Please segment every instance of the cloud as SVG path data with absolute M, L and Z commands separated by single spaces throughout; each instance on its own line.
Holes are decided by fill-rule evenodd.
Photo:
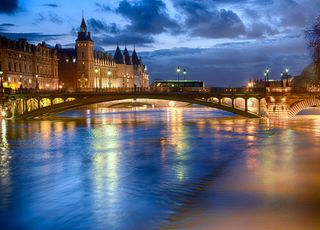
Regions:
M 118 24 L 112 23 L 108 24 L 101 20 L 96 19 L 94 18 L 90 18 L 87 22 L 89 30 L 94 33 L 105 33 L 116 34 L 120 32 L 120 30 L 117 25 Z
M 43 6 L 54 8 L 62 7 L 60 5 L 56 4 L 48 3 L 50 4 L 43 4 Z
M 18 0 L 1 0 L 0 7 L 0 13 L 5 13 L 10 14 L 16 12 L 18 8 Z
M 212 4 L 207 4 L 202 1 L 178 1 L 175 6 L 180 10 L 181 14 L 185 16 L 184 27 L 189 29 L 189 35 L 194 36 L 209 38 L 231 38 L 238 37 L 245 34 L 245 28 L 244 24 L 238 15 L 234 12 L 230 10 L 222 9 L 218 9 Z
M 22 39 L 22 38 L 26 39 L 31 42 L 37 42 L 44 41 L 55 40 L 62 39 L 60 38 L 66 35 L 62 34 L 51 34 L 33 33 L 12 33 L 0 32 L 0 36 L 1 36 L 14 40 Z
M 120 28 L 118 24 L 112 23 L 106 23 L 102 18 L 101 20 L 93 18 L 89 18 L 91 19 L 87 20 L 88 29 L 92 34 L 93 39 L 95 43 L 95 46 L 100 47 L 114 45 L 118 43 L 123 44 L 127 43 L 130 44 L 134 44 L 145 47 L 150 46 L 154 41 L 153 36 L 139 33 L 134 33 L 130 32 L 127 28 Z M 71 31 L 72 36 L 77 36 L 77 32 L 79 31 L 79 28 L 73 28 Z
M 150 46 L 153 42 L 154 44 L 154 39 L 150 36 L 143 35 L 137 34 L 125 34 L 121 33 L 123 34 L 113 35 L 115 36 L 106 35 L 98 36 L 94 36 L 93 39 L 98 46 L 102 46 L 115 45 L 118 43 L 123 44 L 127 44 L 125 43 L 131 44 L 135 44 L 141 46 Z
M 175 31 L 179 30 L 179 25 L 173 20 L 169 16 L 166 11 L 166 5 L 160 0 L 155 0 L 151 1 L 147 0 L 143 0 L 132 2 L 126 0 L 122 0 L 119 4 L 118 9 L 117 7 L 116 12 L 123 16 L 126 19 L 131 23 L 127 26 L 127 30 L 132 32 L 136 32 L 146 34 L 159 34 L 165 32 Z
M 280 73 L 285 67 L 289 67 L 292 74 L 297 75 L 301 73 L 305 66 L 309 64 L 311 60 L 306 53 L 304 42 L 301 42 L 303 38 L 298 36 L 284 37 L 278 39 L 250 42 L 223 43 L 211 48 L 178 48 L 139 53 L 147 66 L 152 80 L 157 78 L 168 79 L 176 79 L 176 75 L 175 70 L 178 65 L 187 69 L 189 79 L 200 80 L 204 80 L 208 86 L 240 86 L 245 84 L 249 79 L 262 78 L 262 72 L 267 66 L 271 68 L 271 79 L 280 79 Z
M 33 24 L 37 24 L 42 23 L 45 21 L 48 21 L 53 23 L 59 25 L 63 24 L 64 21 L 55 13 L 51 11 L 47 11 L 49 12 L 44 13 L 46 12 L 39 13 Z
M 100 2 L 95 2 L 95 5 L 100 11 L 107 12 L 112 10 L 111 7 L 108 6 L 104 4 L 98 3 Z
M 3 23 L 1 24 L 0 25 L 0 32 L 4 32 L 8 30 L 8 28 L 16 26 L 14 24 L 8 23 Z

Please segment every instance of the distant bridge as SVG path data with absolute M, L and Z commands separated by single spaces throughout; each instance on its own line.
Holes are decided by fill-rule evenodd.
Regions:
M 129 99 L 147 99 L 166 100 L 184 102 L 192 104 L 196 104 L 219 109 L 243 116 L 249 118 L 270 117 L 287 118 L 293 116 L 305 108 L 320 105 L 320 93 L 297 92 L 289 87 L 282 87 L 270 88 L 263 89 L 231 88 L 217 88 L 210 92 L 137 92 L 133 91 L 129 92 L 37 92 L 15 92 L 2 95 L 3 104 L 3 108 L 7 116 L 16 119 L 30 119 L 43 117 L 78 108 L 79 107 L 99 103 Z

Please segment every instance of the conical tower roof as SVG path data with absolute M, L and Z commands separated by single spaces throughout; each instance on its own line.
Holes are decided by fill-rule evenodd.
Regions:
M 87 28 L 86 23 L 84 17 L 82 17 L 82 19 L 80 27 L 80 31 L 83 32 L 87 32 Z
M 132 54 L 132 64 L 135 65 L 139 65 L 140 63 L 138 56 L 136 52 L 135 47 Z
M 129 53 L 126 47 L 125 47 L 123 55 L 124 55 L 125 64 L 130 65 L 131 65 L 131 62 Z
M 124 64 L 123 62 L 123 58 L 122 53 L 119 47 L 119 46 L 118 44 L 115 52 L 114 57 L 115 58 L 113 58 L 117 65 L 118 64 Z

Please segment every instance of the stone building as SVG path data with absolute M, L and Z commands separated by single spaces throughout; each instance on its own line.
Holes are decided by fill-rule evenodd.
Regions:
M 90 32 L 88 32 L 85 20 L 82 17 L 82 20 L 76 41 L 75 49 L 64 49 L 57 46 L 57 48 L 59 59 L 59 76 L 62 83 L 67 90 L 90 90 L 95 89 L 99 90 L 104 89 L 117 89 L 140 88 L 145 88 L 149 87 L 149 79 L 146 67 L 142 62 L 141 58 L 139 59 L 135 49 L 130 57 L 129 53 L 126 47 L 122 53 L 118 45 L 117 47 L 114 56 L 109 53 L 94 50 L 94 41 L 92 40 Z
M 23 88 L 32 89 L 59 89 L 58 66 L 58 58 L 56 50 L 48 47 L 48 45 L 43 42 L 36 45 L 29 44 L 25 39 L 20 39 L 17 41 L 8 39 L 4 37 L 0 37 L 0 81 L 4 87 L 9 87 L 13 89 Z

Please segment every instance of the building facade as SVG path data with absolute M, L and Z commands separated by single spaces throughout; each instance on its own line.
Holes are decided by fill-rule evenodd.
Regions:
M 56 50 L 48 47 L 48 45 L 43 42 L 36 45 L 29 44 L 25 39 L 20 39 L 17 41 L 8 39 L 4 37 L 0 37 L 0 82 L 1 86 L 16 89 L 22 88 L 27 89 L 46 89 L 50 90 L 59 88 L 58 65 L 58 58 Z
M 88 32 L 85 20 L 83 17 L 75 44 L 75 49 L 64 49 L 57 47 L 59 59 L 59 75 L 61 82 L 67 90 L 90 90 L 94 89 L 98 90 L 105 89 L 117 89 L 140 88 L 149 88 L 149 78 L 146 67 L 142 62 L 141 58 L 139 59 L 135 49 L 130 56 L 126 46 L 122 54 L 118 45 L 113 58 L 110 53 L 94 50 L 94 42 L 91 38 L 90 32 Z

